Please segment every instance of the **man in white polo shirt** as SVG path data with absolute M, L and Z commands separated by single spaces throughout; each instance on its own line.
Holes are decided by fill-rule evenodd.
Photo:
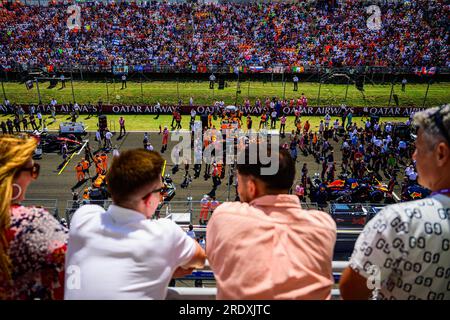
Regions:
M 76 211 L 70 223 L 70 236 L 66 258 L 65 299 L 165 299 L 170 278 L 191 273 L 193 268 L 203 268 L 206 257 L 204 251 L 197 242 L 188 236 L 182 229 L 169 219 L 150 220 L 160 201 L 160 192 L 162 187 L 161 174 L 164 161 L 158 153 L 139 149 L 123 151 L 113 161 L 106 178 L 109 190 L 112 196 L 113 203 L 106 212 L 102 207 L 95 205 L 86 205 Z

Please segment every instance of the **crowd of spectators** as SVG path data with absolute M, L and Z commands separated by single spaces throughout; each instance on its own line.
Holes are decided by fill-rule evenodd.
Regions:
M 47 7 L 12 5 L 0 6 L 0 65 L 12 67 L 22 64 L 33 64 L 57 69 L 70 61 L 74 65 L 80 65 L 92 71 L 110 70 L 113 65 L 140 66 L 144 69 L 153 66 L 170 67 L 179 70 L 201 71 L 212 65 L 222 68 L 239 66 L 243 67 L 258 66 L 266 68 L 276 65 L 307 67 L 312 66 L 336 67 L 343 66 L 387 66 L 448 67 L 448 31 L 446 27 L 449 5 L 442 1 L 411 1 L 404 3 L 399 1 L 380 3 L 382 27 L 379 31 L 370 31 L 366 25 L 368 17 L 363 1 L 349 0 L 333 7 L 320 6 L 313 2 L 279 3 L 175 4 L 156 2 L 139 5 L 134 3 L 108 4 L 93 2 L 81 3 L 81 27 L 70 30 L 67 26 L 67 5 L 51 5 Z

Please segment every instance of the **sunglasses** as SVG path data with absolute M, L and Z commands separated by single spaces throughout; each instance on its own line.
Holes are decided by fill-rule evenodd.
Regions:
M 30 172 L 31 176 L 33 179 L 37 179 L 39 175 L 40 171 L 40 164 L 38 163 L 32 163 L 34 164 L 30 167 L 26 167 L 19 169 L 19 172 L 25 172 L 23 171 Z
M 144 200 L 148 198 L 151 194 L 156 193 L 161 193 L 164 189 L 164 187 L 162 187 L 151 191 L 148 193 L 143 197 L 142 196 L 142 200 Z

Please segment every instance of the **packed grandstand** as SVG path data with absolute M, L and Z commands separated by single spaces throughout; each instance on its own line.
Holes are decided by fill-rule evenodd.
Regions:
M 371 32 L 366 26 L 369 16 L 366 12 L 364 1 L 350 0 L 346 1 L 311 1 L 263 3 L 258 2 L 197 4 L 154 2 L 127 3 L 79 2 L 82 24 L 72 29 L 67 28 L 67 5 L 57 1 L 47 2 L 48 6 L 28 6 L 18 2 L 0 2 L 0 43 L 0 64 L 6 69 L 16 68 L 22 64 L 59 67 L 72 63 L 93 71 L 110 70 L 112 65 L 123 65 L 136 66 L 146 71 L 157 67 L 177 70 L 205 72 L 207 67 L 232 68 L 236 66 L 264 70 L 280 65 L 292 68 L 356 66 L 450 67 L 448 55 L 448 24 L 449 4 L 444 1 L 380 1 L 379 6 L 383 14 L 383 29 Z

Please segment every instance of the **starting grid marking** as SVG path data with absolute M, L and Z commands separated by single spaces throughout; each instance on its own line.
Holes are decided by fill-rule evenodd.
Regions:
M 63 172 L 74 156 L 75 155 L 80 155 L 80 154 L 86 146 L 89 141 L 90 140 L 85 140 L 84 144 L 83 145 L 78 152 L 73 152 L 72 154 L 65 164 L 58 173 L 59 176 L 62 172 Z
M 394 192 L 392 193 L 395 200 L 399 202 L 400 202 L 401 198 L 400 200 L 400 197 Z
M 65 169 L 73 157 L 76 153 L 74 151 L 71 156 L 66 163 L 58 173 L 59 176 Z

